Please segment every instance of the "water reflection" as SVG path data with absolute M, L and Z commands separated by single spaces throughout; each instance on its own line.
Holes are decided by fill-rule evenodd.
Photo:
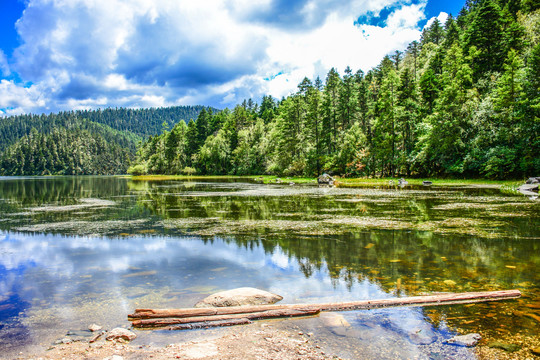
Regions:
M 388 349 L 388 357 L 465 358 L 472 355 L 465 350 L 441 345 L 442 340 L 458 329 L 495 337 L 510 333 L 536 336 L 539 295 L 539 204 L 523 197 L 506 195 L 494 190 L 459 188 L 404 189 L 394 188 L 341 189 L 308 187 L 272 186 L 244 183 L 178 182 L 136 182 L 114 177 L 0 179 L 0 292 L 0 348 L 15 352 L 32 344 L 47 344 L 62 336 L 67 329 L 82 329 L 93 321 L 108 327 L 128 324 L 125 315 L 137 307 L 189 307 L 210 292 L 242 286 L 254 286 L 282 294 L 286 303 L 340 301 L 413 295 L 443 291 L 474 291 L 519 288 L 525 295 L 521 300 L 490 304 L 459 305 L 441 308 L 383 310 L 341 314 L 350 327 L 338 328 L 326 324 L 323 317 L 298 322 L 336 343 L 346 356 L 355 357 L 355 348 L 365 348 L 365 358 L 377 358 L 377 349 Z
M 3 233 L 1 252 L 13 254 L 10 258 L 2 257 L 0 266 L 3 274 L 0 284 L 4 294 L 12 294 L 9 298 L 3 297 L 0 306 L 15 305 L 18 313 L 5 309 L 1 314 L 5 327 L 0 330 L 0 345 L 5 351 L 18 350 L 23 339 L 29 342 L 46 340 L 51 342 L 65 333 L 66 329 L 77 329 L 87 323 L 97 322 L 109 328 L 126 324 L 126 314 L 137 307 L 190 307 L 205 294 L 240 286 L 252 286 L 269 290 L 284 295 L 284 302 L 291 303 L 380 298 L 390 297 L 377 281 L 364 279 L 351 286 L 343 282 L 334 282 L 325 269 L 313 271 L 308 277 L 301 272 L 301 262 L 276 248 L 270 254 L 259 244 L 254 244 L 248 248 L 218 239 L 207 243 L 193 239 L 175 239 L 159 237 L 135 237 L 125 240 L 102 238 L 74 238 L 55 235 L 29 235 L 14 233 Z M 424 353 L 418 346 L 429 345 L 448 337 L 448 330 L 432 328 L 420 309 L 402 309 L 371 312 L 353 312 L 343 315 L 349 325 L 344 328 L 330 324 L 322 329 L 350 341 L 374 341 L 375 335 L 381 341 L 398 341 L 402 346 L 393 345 L 393 351 L 407 349 L 403 354 Z M 18 339 L 21 334 L 31 335 Z

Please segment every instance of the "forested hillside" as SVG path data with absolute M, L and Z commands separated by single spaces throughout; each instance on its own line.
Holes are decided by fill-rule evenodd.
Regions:
M 412 42 L 404 53 L 398 51 L 384 58 L 377 67 L 365 73 L 347 68 L 341 76 L 336 69 L 331 69 L 325 80 L 305 78 L 298 86 L 298 91 L 279 102 L 266 95 L 260 105 L 247 101 L 231 110 L 214 113 L 202 111 L 195 122 L 177 124 L 172 130 L 152 137 L 139 149 L 136 164 L 131 169 L 132 173 L 159 173 L 244 174 L 315 175 L 324 171 L 342 175 L 381 176 L 405 175 L 462 177 L 517 178 L 540 173 L 540 17 L 539 2 L 530 0 L 470 0 L 455 19 L 451 15 L 443 25 L 437 19 L 424 31 L 419 42 Z
M 203 106 L 177 107 L 141 109 L 109 109 L 89 111 L 76 111 L 45 115 L 24 115 L 0 118 L 0 175 L 46 175 L 50 174 L 67 175 L 100 174 L 120 174 L 125 173 L 135 154 L 137 146 L 150 135 L 159 134 L 163 129 L 171 128 L 178 123 L 197 117 Z

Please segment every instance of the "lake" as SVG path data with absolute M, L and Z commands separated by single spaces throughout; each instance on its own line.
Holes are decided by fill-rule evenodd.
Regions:
M 312 185 L 266 185 L 239 179 L 203 181 L 166 180 L 162 181 L 136 181 L 123 177 L 48 177 L 44 178 L 0 178 L 0 351 L 6 358 L 47 348 L 70 331 L 81 331 L 94 322 L 108 328 L 130 325 L 126 316 L 136 308 L 189 308 L 202 298 L 217 291 L 246 286 L 256 287 L 283 295 L 282 303 L 313 303 L 398 297 L 434 293 L 518 289 L 524 294 L 520 299 L 500 302 L 420 308 L 402 308 L 345 312 L 306 319 L 279 321 L 280 326 L 314 333 L 324 348 L 342 357 L 357 358 L 361 348 L 363 358 L 472 358 L 477 358 L 474 350 L 443 344 L 444 340 L 458 333 L 480 332 L 484 342 L 501 341 L 526 346 L 540 342 L 537 329 L 540 321 L 540 208 L 539 201 L 495 188 L 387 186 L 355 188 L 322 188 Z M 142 331 L 134 344 L 164 344 L 217 334 L 227 329 L 178 332 Z

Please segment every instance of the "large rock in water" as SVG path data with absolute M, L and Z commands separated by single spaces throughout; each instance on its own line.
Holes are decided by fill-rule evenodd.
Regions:
M 198 302 L 195 306 L 199 308 L 204 307 L 225 307 L 232 306 L 255 305 L 273 304 L 281 300 L 284 297 L 262 290 L 248 287 L 244 287 L 220 292 L 213 294 Z

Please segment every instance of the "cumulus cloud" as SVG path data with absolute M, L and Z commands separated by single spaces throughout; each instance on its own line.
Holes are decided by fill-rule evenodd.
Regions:
M 3 76 L 9 76 L 11 73 L 7 59 L 5 54 L 0 48 L 0 75 Z
M 22 43 L 15 51 L 9 65 L 4 54 L 0 52 L 0 68 L 5 79 L 10 72 L 16 72 L 23 82 L 3 81 L 0 86 L 0 94 L 7 94 L 0 104 L 3 113 L 51 111 L 112 106 L 164 106 L 176 104 L 202 104 L 220 107 L 231 106 L 248 97 L 258 98 L 265 94 L 282 97 L 294 90 L 303 77 L 325 76 L 332 66 L 342 71 L 346 66 L 366 70 L 376 65 L 384 55 L 396 49 L 401 49 L 420 36 L 418 22 L 424 19 L 425 0 L 286 0 L 208 0 L 203 2 L 160 0 L 28 0 L 26 9 L 16 25 Z M 357 22 L 360 17 L 367 14 L 380 16 L 387 14 L 379 26 Z

